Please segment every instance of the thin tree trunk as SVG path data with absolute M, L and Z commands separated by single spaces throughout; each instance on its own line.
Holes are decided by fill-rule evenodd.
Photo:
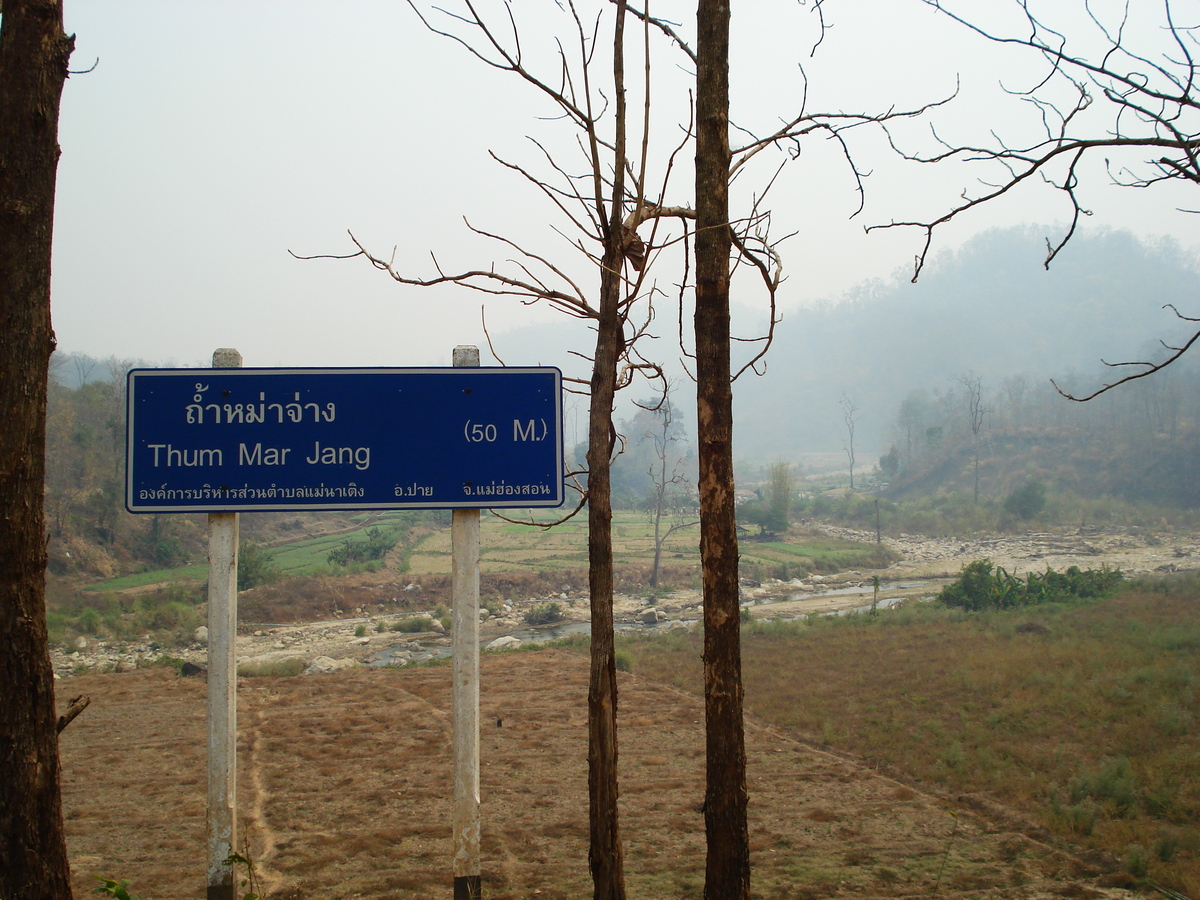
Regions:
M 698 0 L 696 200 L 696 309 L 695 314 L 701 537 L 704 601 L 704 666 L 706 718 L 706 775 L 705 816 L 707 847 L 705 897 L 709 900 L 741 900 L 749 895 L 749 854 L 738 591 L 738 548 L 736 532 L 732 445 L 732 392 L 730 362 L 729 290 L 731 239 L 728 208 L 729 152 L 728 135 L 728 52 L 730 9 L 728 0 Z
M 589 694 L 589 782 L 590 830 L 589 863 L 592 875 L 594 900 L 625 900 L 623 849 L 620 833 L 618 799 L 617 691 L 614 642 L 612 525 L 610 464 L 613 439 L 612 419 L 618 366 L 625 345 L 620 308 L 623 258 L 622 227 L 625 157 L 625 109 L 623 28 L 626 11 L 624 0 L 617 0 L 614 24 L 614 89 L 615 99 L 614 172 L 601 262 L 599 316 L 592 378 L 588 452 L 589 554 L 589 579 L 591 618 L 591 664 Z
M 620 256 L 611 250 L 605 255 L 601 279 L 601 305 L 591 389 L 588 454 L 589 576 L 591 619 L 591 666 L 589 696 L 589 766 L 590 836 L 589 862 L 592 874 L 595 900 L 624 900 L 623 851 L 618 820 L 617 739 L 617 694 L 613 621 L 613 563 L 611 531 L 610 455 L 613 441 L 612 416 L 619 354 L 623 339 L 622 326 L 618 313 Z
M 44 458 L 48 365 L 55 343 L 50 320 L 50 279 L 59 105 L 73 43 L 63 32 L 61 3 L 54 0 L 4 0 L 0 26 L 0 406 L 6 418 L 0 432 L 0 807 L 0 896 L 8 900 L 59 900 L 72 897 L 63 828 L 56 710 L 45 614 Z

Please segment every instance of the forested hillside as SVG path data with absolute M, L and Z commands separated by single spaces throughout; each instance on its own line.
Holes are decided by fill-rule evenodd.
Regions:
M 979 376 L 959 379 L 943 390 L 912 389 L 897 406 L 892 417 L 892 443 L 878 461 L 878 479 L 890 483 L 886 493 L 894 497 L 953 491 L 972 497 L 1002 498 L 1028 484 L 1037 483 L 1053 492 L 1068 492 L 1083 498 L 1111 497 L 1175 508 L 1200 508 L 1200 372 L 1192 366 L 1166 369 L 1153 377 L 1133 382 L 1084 404 L 1063 399 L 1048 383 L 1035 384 L 1027 376 L 1013 376 L 994 382 Z
M 1169 342 L 1190 330 L 1162 305 L 1173 302 L 1184 315 L 1200 313 L 1200 277 L 1191 258 L 1171 242 L 1148 245 L 1125 233 L 1080 233 L 1048 271 L 1043 268 L 1045 229 L 1031 228 L 992 231 L 941 257 L 912 285 L 909 270 L 900 271 L 890 282 L 865 284 L 840 303 L 787 313 L 778 330 L 765 377 L 740 380 L 737 395 L 737 441 L 740 455 L 765 458 L 841 448 L 845 439 L 841 399 L 847 396 L 858 410 L 856 436 L 860 448 L 887 450 L 898 408 L 911 391 L 926 391 L 931 398 L 954 390 L 960 375 L 980 376 L 990 393 L 1010 378 L 1024 378 L 1030 395 L 1049 388 L 1049 379 L 1080 390 L 1105 378 L 1100 360 L 1142 359 L 1161 353 L 1160 338 Z M 1064 399 L 1045 408 L 1047 417 L 1072 416 Z

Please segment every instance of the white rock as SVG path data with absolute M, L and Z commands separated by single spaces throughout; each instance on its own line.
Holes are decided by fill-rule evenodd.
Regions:
M 194 641 L 201 643 L 207 643 L 208 639 L 208 630 L 206 626 L 202 625 L 195 629 L 194 634 Z
M 518 639 L 510 635 L 506 635 L 491 642 L 483 649 L 488 650 L 499 650 L 516 648 L 521 646 L 522 642 Z
M 302 671 L 302 675 L 328 674 L 343 669 L 357 667 L 361 665 L 359 661 L 354 659 L 335 659 L 325 656 L 319 656 L 309 661 L 307 667 Z

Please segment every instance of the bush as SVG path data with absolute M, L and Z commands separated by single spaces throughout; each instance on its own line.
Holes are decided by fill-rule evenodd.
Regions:
M 975 560 L 965 566 L 957 579 L 941 590 L 936 599 L 944 605 L 969 611 L 988 609 L 1008 609 L 1049 602 L 1059 602 L 1074 599 L 1094 599 L 1107 595 L 1124 579 L 1120 569 L 1081 570 L 1075 566 L 1068 568 L 1065 573 L 1058 573 L 1048 568 L 1044 574 L 1030 573 L 1024 582 L 1001 567 L 993 568 L 991 560 Z
M 398 542 L 398 535 L 393 531 L 384 531 L 377 526 L 366 531 L 366 541 L 355 541 L 347 540 L 329 553 L 327 559 L 330 564 L 344 567 L 356 563 L 368 563 L 379 560 Z
M 1046 490 L 1045 485 L 1037 481 L 1029 481 L 1019 488 L 1011 492 L 1006 498 L 1003 504 L 1005 511 L 1024 520 L 1032 519 L 1042 512 L 1046 503 Z
M 237 572 L 237 587 L 239 591 L 250 589 L 260 585 L 274 583 L 281 577 L 281 571 L 275 561 L 274 553 L 261 543 L 244 542 L 239 545 Z
M 415 616 L 402 619 L 394 623 L 391 628 L 392 632 L 411 633 L 417 633 L 431 631 L 432 620 L 425 616 Z
M 554 623 L 561 620 L 563 616 L 560 604 L 556 602 L 537 604 L 523 615 L 523 621 L 527 624 L 535 626 Z

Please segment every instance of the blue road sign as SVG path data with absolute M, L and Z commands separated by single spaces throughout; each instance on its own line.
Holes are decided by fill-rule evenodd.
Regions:
M 134 513 L 355 509 L 556 507 L 563 503 L 561 373 L 555 368 L 461 368 L 405 369 L 137 369 L 128 375 L 126 507 Z

